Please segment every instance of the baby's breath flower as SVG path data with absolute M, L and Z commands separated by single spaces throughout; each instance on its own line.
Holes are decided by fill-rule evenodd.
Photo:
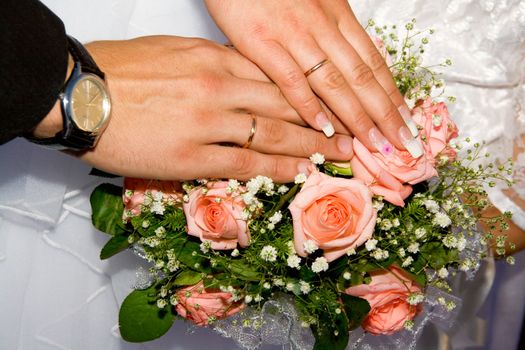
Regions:
M 349 256 L 355 255 L 356 253 L 356 252 L 355 248 L 351 248 L 347 250 L 346 254 Z
M 311 290 L 311 288 L 310 284 L 304 281 L 300 281 L 299 283 L 300 287 L 300 291 L 304 294 L 308 294 Z
M 343 273 L 343 278 L 346 280 L 350 280 L 351 278 L 351 273 L 347 271 Z
M 159 238 L 164 238 L 166 235 L 166 230 L 163 226 L 159 226 L 155 231 L 156 236 Z
M 439 212 L 440 208 L 438 203 L 435 201 L 431 199 L 427 199 L 423 201 L 423 204 L 428 211 L 435 214 L 435 213 Z
M 406 254 L 405 249 L 401 247 L 400 249 L 399 247 L 397 254 L 398 252 L 399 257 L 403 258 L 404 256 L 405 258 Z
M 442 212 L 437 212 L 439 213 L 436 213 L 434 218 L 432 222 L 433 224 L 441 227 L 444 228 L 450 225 L 452 222 L 449 216 L 446 214 Z
M 318 248 L 318 247 L 314 241 L 312 240 L 306 240 L 303 244 L 304 249 L 306 253 L 311 254 L 315 252 Z
M 318 165 L 322 165 L 325 161 L 325 156 L 319 153 L 314 153 L 314 154 L 310 156 L 310 161 L 314 164 Z
M 376 239 L 369 239 L 365 244 L 365 249 L 366 247 L 367 251 L 371 251 L 376 249 L 376 246 L 378 242 Z
M 413 254 L 417 253 L 419 250 L 419 243 L 415 242 L 413 243 L 412 243 L 407 247 L 407 251 Z
M 387 259 L 389 256 L 389 255 L 388 251 L 379 249 L 375 249 L 371 254 L 375 259 L 379 261 Z
M 414 325 L 414 321 L 412 320 L 406 320 L 403 325 L 405 329 L 410 331 L 411 330 L 413 329 Z
M 423 293 L 411 293 L 407 299 L 407 302 L 411 305 L 417 305 L 423 302 L 425 298 Z
M 253 300 L 253 297 L 250 295 L 246 295 L 244 299 L 244 300 L 246 304 L 250 304 Z
M 443 278 L 447 278 L 449 274 L 448 270 L 444 267 L 442 267 L 442 268 L 438 270 L 438 275 L 439 277 L 445 279 Z
M 424 237 L 425 236 L 427 232 L 425 228 L 423 227 L 418 227 L 414 232 L 415 235 L 418 240 Z
M 236 180 L 234 179 L 230 179 L 228 182 L 228 188 L 229 192 L 235 192 L 239 190 L 240 183 Z
M 135 237 L 133 235 L 129 235 L 131 236 L 128 236 L 127 240 L 129 244 L 133 244 L 135 240 Z
M 277 278 L 273 279 L 273 284 L 278 287 L 281 287 L 285 285 L 284 281 L 280 278 Z
M 296 175 L 294 181 L 295 184 L 301 184 L 307 181 L 307 175 L 303 173 L 300 173 Z
M 406 267 L 410 266 L 413 263 L 414 259 L 410 256 L 406 258 L 402 263 L 402 267 Z
M 506 258 L 506 262 L 510 265 L 514 265 L 515 263 L 515 258 L 512 256 L 507 256 Z
M 398 218 L 394 218 L 392 221 L 392 222 L 393 227 L 397 227 L 396 228 L 400 226 L 400 220 Z
M 288 250 L 288 254 L 296 254 L 295 246 L 293 241 L 289 241 L 286 243 Z
M 234 249 L 231 253 L 230 255 L 233 257 L 235 257 L 239 256 L 239 251 L 238 249 Z
M 446 309 L 449 311 L 451 311 L 455 309 L 456 308 L 456 304 L 455 302 L 451 300 L 446 303 Z
M 456 247 L 460 252 L 464 250 L 466 247 L 467 242 L 466 238 L 462 235 L 458 238 L 457 243 L 457 247 Z
M 271 287 L 271 284 L 268 282 L 264 282 L 263 287 L 263 288 L 268 289 L 272 288 Z
M 268 220 L 271 222 L 269 223 L 275 224 L 279 223 L 282 219 L 283 215 L 282 215 L 281 211 L 276 211 Z
M 262 298 L 260 294 L 256 294 L 254 298 L 255 303 L 256 302 L 258 302 L 262 301 Z
M 263 247 L 260 253 L 260 257 L 265 261 L 269 262 L 273 262 L 276 261 L 277 256 L 277 252 L 276 248 L 270 245 L 267 245 Z
M 200 250 L 204 253 L 208 253 L 211 248 L 211 241 L 205 240 L 200 245 Z
M 188 203 L 189 201 L 189 195 L 185 194 L 183 197 L 183 202 Z
M 446 248 L 456 248 L 458 243 L 458 242 L 457 238 L 453 235 L 451 234 L 449 234 L 444 237 L 443 237 L 442 241 Z
M 142 224 L 142 228 L 146 229 L 147 228 L 150 226 L 150 221 L 146 219 L 144 220 L 143 220 Z
M 301 260 L 300 257 L 294 254 L 292 255 L 290 255 L 287 259 L 287 264 L 290 268 L 294 268 L 299 269 Z
M 328 270 L 329 266 L 328 262 L 327 262 L 326 258 L 322 257 L 318 257 L 312 264 L 311 268 L 313 272 L 318 273 Z
M 160 290 L 159 295 L 163 298 L 167 296 L 168 290 L 167 286 L 162 286 Z
M 165 210 L 165 207 L 162 202 L 156 202 L 158 201 L 154 202 L 153 202 L 150 207 L 150 211 L 154 213 L 159 215 L 163 215 Z
M 170 298 L 170 304 L 174 306 L 178 304 L 178 299 L 176 295 L 171 295 Z
M 282 185 L 278 187 L 277 192 L 280 194 L 284 194 L 288 192 L 289 190 L 289 189 L 286 185 Z
M 170 272 L 174 272 L 178 270 L 180 267 L 180 262 L 175 260 L 169 260 L 167 266 L 167 267 Z
M 384 206 L 384 202 L 383 201 L 378 199 L 374 199 L 372 204 L 374 209 L 378 210 L 376 211 L 380 211 L 382 210 Z
M 287 282 L 289 283 L 286 283 L 286 289 L 289 291 L 293 291 L 295 287 L 295 283 L 291 282 Z
M 157 307 L 161 309 L 165 308 L 167 304 L 167 301 L 164 299 L 158 299 L 157 302 Z
M 388 219 L 385 219 L 381 221 L 380 226 L 381 230 L 387 231 L 391 229 L 393 226 L 392 222 Z

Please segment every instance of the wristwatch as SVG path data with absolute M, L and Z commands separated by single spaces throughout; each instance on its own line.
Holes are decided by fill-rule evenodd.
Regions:
M 53 149 L 83 151 L 95 147 L 99 138 L 109 122 L 111 107 L 110 95 L 104 79 L 104 73 L 100 70 L 91 56 L 81 43 L 72 37 L 68 35 L 68 49 L 75 63 L 71 76 L 66 82 L 59 96 L 63 121 L 63 129 L 52 138 L 45 138 L 25 137 L 30 141 Z

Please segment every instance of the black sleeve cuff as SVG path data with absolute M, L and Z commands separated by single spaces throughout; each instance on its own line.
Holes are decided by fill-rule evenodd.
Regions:
M 0 144 L 4 143 L 31 130 L 46 116 L 55 104 L 66 77 L 68 60 L 66 33 L 62 21 L 38 0 L 2 0 L 0 6 L 0 46 L 2 50 L 0 57 Z

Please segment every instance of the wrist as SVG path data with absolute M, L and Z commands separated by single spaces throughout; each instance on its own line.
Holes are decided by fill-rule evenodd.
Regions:
M 55 136 L 59 132 L 63 129 L 63 121 L 61 107 L 61 102 L 58 98 L 50 112 L 42 119 L 32 131 L 31 136 L 38 138 L 47 138 Z M 64 83 L 68 80 L 73 70 L 74 66 L 74 62 L 70 54 L 68 54 L 68 64 L 66 76 Z

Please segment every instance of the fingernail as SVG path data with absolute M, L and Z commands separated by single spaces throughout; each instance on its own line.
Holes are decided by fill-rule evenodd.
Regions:
M 340 151 L 341 152 L 345 154 L 350 155 L 352 152 L 352 138 L 347 136 L 339 136 L 337 140 L 337 146 Z
M 304 175 L 309 175 L 310 171 L 309 170 L 310 163 L 308 162 L 302 162 L 298 164 L 298 172 L 301 173 L 306 174 Z
M 407 127 L 404 126 L 399 129 L 399 135 L 402 143 L 407 150 L 414 158 L 418 158 L 422 156 L 423 154 L 423 149 L 421 144 L 419 140 L 413 137 L 410 131 Z
M 335 132 L 334 128 L 332 124 L 329 120 L 324 112 L 321 112 L 316 115 L 315 119 L 318 126 L 324 133 L 327 137 L 329 137 L 333 136 Z
M 379 130 L 375 127 L 374 127 L 369 130 L 369 138 L 372 143 L 378 152 L 379 152 L 385 156 L 389 156 L 393 153 L 394 149 L 393 145 L 389 142 L 387 140 Z
M 410 131 L 412 136 L 416 138 L 419 134 L 419 131 L 416 124 L 413 120 L 410 111 L 407 106 L 403 105 L 398 108 L 399 112 L 403 118 Z

